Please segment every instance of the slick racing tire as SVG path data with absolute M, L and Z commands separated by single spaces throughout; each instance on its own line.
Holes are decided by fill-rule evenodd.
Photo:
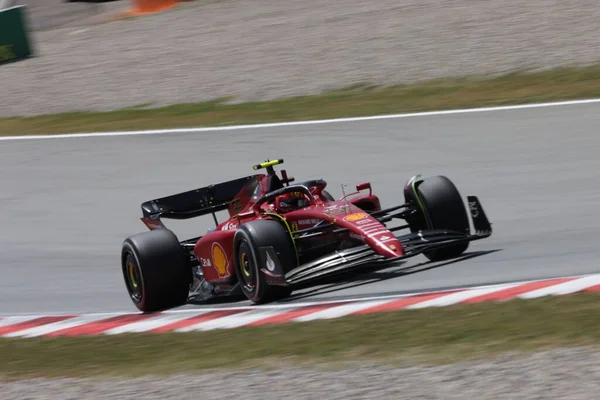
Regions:
M 446 229 L 469 235 L 470 227 L 467 212 L 459 192 L 451 180 L 444 176 L 434 176 L 426 179 L 419 183 L 416 189 L 418 198 L 419 206 L 423 215 L 415 221 L 408 222 L 413 232 L 425 229 Z M 457 244 L 425 252 L 423 253 L 430 261 L 441 261 L 460 256 L 467 249 L 470 243 L 465 241 Z
M 259 249 L 263 247 L 271 247 L 283 273 L 287 272 L 297 266 L 296 253 L 289 231 L 278 220 L 255 220 L 242 225 L 237 230 L 234 237 L 234 256 L 236 271 L 241 290 L 248 299 L 257 304 L 275 301 L 289 296 L 292 292 L 292 287 L 269 284 L 263 269 L 269 269 L 268 261 L 273 262 L 275 261 L 266 259 Z
M 172 231 L 165 229 L 158 229 L 131 236 L 124 241 L 122 249 L 122 271 L 126 286 L 131 299 L 138 309 L 143 312 L 155 312 L 184 305 L 187 301 L 192 277 L 189 261 L 182 250 L 177 237 Z

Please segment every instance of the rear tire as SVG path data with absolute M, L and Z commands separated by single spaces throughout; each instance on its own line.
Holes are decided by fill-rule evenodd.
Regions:
M 418 208 L 421 212 L 419 217 L 408 222 L 412 232 L 425 229 L 445 229 L 455 231 L 460 233 L 469 234 L 470 228 L 467 212 L 459 192 L 451 180 L 444 176 L 435 176 L 426 179 L 416 185 L 416 193 L 421 204 Z M 430 251 L 424 252 L 424 254 L 430 261 L 441 261 L 460 256 L 469 247 L 469 241 L 457 244 Z
M 289 232 L 280 222 L 273 220 L 255 220 L 242 225 L 238 229 L 234 237 L 234 255 L 236 271 L 242 292 L 251 301 L 258 304 L 275 301 L 290 296 L 293 288 L 287 286 L 271 285 L 267 283 L 265 274 L 261 269 L 267 265 L 259 251 L 259 247 L 272 247 L 278 257 L 284 273 L 289 271 L 297 266 L 296 252 Z
M 189 261 L 185 255 L 176 236 L 172 231 L 165 229 L 158 229 L 131 236 L 124 241 L 122 249 L 122 271 L 126 286 L 131 299 L 138 309 L 143 312 L 155 312 L 184 305 L 187 301 L 192 276 Z

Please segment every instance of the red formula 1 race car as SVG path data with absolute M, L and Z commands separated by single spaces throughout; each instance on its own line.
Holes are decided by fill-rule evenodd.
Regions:
M 265 303 L 289 296 L 297 285 L 305 285 L 318 278 L 354 268 L 393 262 L 422 254 L 433 262 L 457 257 L 465 251 L 471 241 L 488 237 L 492 234 L 491 226 L 476 196 L 468 196 L 468 210 L 453 183 L 443 175 L 424 179 L 418 175 L 408 180 L 403 188 L 405 204 L 383 209 L 377 196 L 372 193 L 370 182 L 356 185 L 356 191 L 336 200 L 325 190 L 327 183 L 320 179 L 297 183 L 282 170 L 280 178 L 273 168 L 284 160 L 273 160 L 254 166 L 255 170 L 265 169 L 267 173 L 260 173 L 145 202 L 141 206 L 143 213 L 142 222 L 151 230 L 126 238 L 122 248 L 122 271 L 129 295 L 139 310 L 146 312 L 158 311 L 183 305 L 198 295 L 220 296 L 240 292 L 254 303 Z M 181 241 L 163 223 L 162 219 L 189 219 L 212 213 L 216 227 L 204 235 Z M 219 224 L 215 212 L 228 211 L 229 218 Z M 386 224 L 397 219 L 405 221 L 402 225 L 391 227 Z M 469 212 L 476 232 L 470 233 Z M 400 236 L 394 233 L 404 229 L 408 231 Z

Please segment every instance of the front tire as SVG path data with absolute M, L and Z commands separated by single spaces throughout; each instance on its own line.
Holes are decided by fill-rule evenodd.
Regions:
M 143 312 L 155 312 L 184 305 L 187 301 L 192 276 L 189 261 L 183 252 L 176 236 L 172 231 L 165 229 L 158 229 L 132 236 L 126 239 L 123 244 L 121 258 L 123 275 L 130 298 L 138 309 Z
M 416 193 L 412 193 L 419 210 L 418 216 L 409 221 L 410 229 L 414 232 L 425 229 L 445 229 L 469 235 L 470 229 L 468 215 L 459 192 L 451 180 L 444 176 L 433 176 L 415 184 Z M 441 261 L 460 256 L 469 247 L 469 242 L 464 242 L 425 252 L 424 254 L 430 261 Z
M 273 285 L 268 284 L 265 274 L 262 270 L 267 264 L 258 249 L 262 247 L 272 247 L 284 274 L 297 266 L 296 253 L 290 234 L 281 222 L 273 220 L 255 220 L 242 225 L 238 229 L 234 237 L 234 255 L 236 271 L 242 292 L 251 301 L 258 304 L 275 301 L 290 296 L 293 288 L 287 286 Z

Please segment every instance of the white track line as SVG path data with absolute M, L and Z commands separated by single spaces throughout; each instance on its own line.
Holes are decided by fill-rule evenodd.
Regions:
M 114 132 L 78 133 L 68 134 L 46 135 L 6 136 L 0 137 L 0 141 L 19 140 L 52 139 L 122 136 L 194 133 L 250 129 L 273 128 L 292 126 L 310 125 L 336 123 L 405 118 L 472 113 L 502 111 L 536 108 L 576 105 L 599 103 L 600 99 L 587 99 L 585 100 L 578 100 L 542 103 L 489 107 L 424 112 L 357 117 L 317 120 L 270 123 L 213 127 L 183 128 Z
M 18 324 L 19 323 L 30 321 L 41 317 L 37 315 L 29 315 L 27 316 L 13 316 L 3 317 L 0 321 L 0 327 Z
M 65 329 L 79 326 L 105 319 L 105 317 L 97 316 L 82 315 L 64 320 L 29 328 L 29 329 L 20 330 L 15 332 L 3 335 L 3 337 L 25 337 L 29 338 L 44 335 Z
M 224 329 L 240 327 L 266 318 L 277 315 L 286 313 L 286 310 L 255 310 L 221 317 L 202 322 L 175 330 L 177 332 L 203 331 L 217 329 Z
M 187 314 L 162 314 L 152 318 L 145 320 L 129 323 L 125 325 L 113 328 L 103 333 L 108 335 L 126 333 L 139 333 L 148 331 L 176 322 L 209 313 L 209 311 L 201 310 L 197 310 L 196 312 Z
M 563 295 L 572 293 L 600 284 L 600 275 L 595 275 L 574 280 L 531 291 L 520 295 L 517 297 L 524 299 L 530 299 L 550 295 Z
M 345 316 L 358 311 L 393 301 L 389 299 L 387 300 L 360 302 L 356 303 L 337 306 L 318 311 L 293 319 L 294 322 L 303 322 L 321 319 L 332 319 Z
M 518 284 L 510 284 L 480 289 L 470 290 L 446 295 L 422 302 L 405 307 L 407 309 L 416 309 L 430 307 L 441 307 L 456 304 L 474 297 L 484 295 L 508 288 L 523 285 L 520 283 Z

